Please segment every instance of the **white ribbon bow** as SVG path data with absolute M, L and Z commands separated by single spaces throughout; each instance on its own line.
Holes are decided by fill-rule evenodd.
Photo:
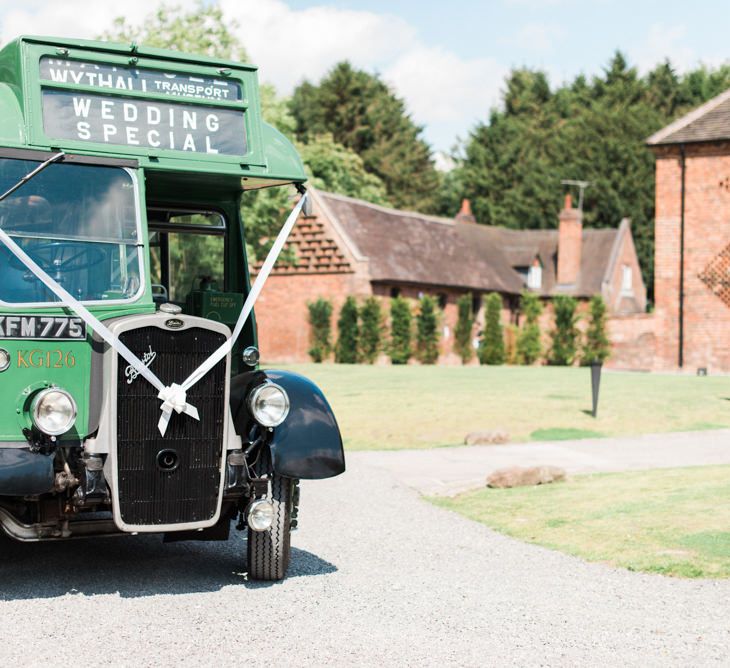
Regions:
M 158 397 L 163 402 L 159 409 L 163 412 L 157 425 L 161 435 L 165 435 L 172 412 L 183 413 L 199 421 L 198 409 L 186 403 L 186 392 L 200 380 L 222 359 L 229 353 L 241 332 L 246 321 L 305 203 L 309 193 L 304 192 L 287 219 L 269 253 L 245 301 L 231 335 L 205 362 L 180 384 L 174 383 L 166 387 L 153 372 L 143 362 L 82 304 L 52 278 L 0 227 L 0 241 L 51 291 L 57 296 L 63 305 L 73 311 L 151 384 L 158 390 Z
M 163 388 L 158 394 L 158 398 L 163 401 L 161 408 L 162 414 L 158 423 L 158 428 L 162 436 L 165 435 L 169 421 L 173 411 L 179 414 L 184 413 L 196 420 L 200 419 L 197 409 L 186 402 L 186 391 L 177 382 L 171 385 Z

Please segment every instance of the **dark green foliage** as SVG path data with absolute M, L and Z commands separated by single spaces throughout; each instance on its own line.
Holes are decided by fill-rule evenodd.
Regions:
M 435 298 L 429 295 L 423 295 L 419 301 L 419 310 L 416 317 L 416 328 L 417 336 L 416 357 L 423 364 L 435 364 L 439 356 L 439 341 L 440 337 L 438 327 L 437 302 Z
M 479 345 L 478 354 L 480 364 L 497 365 L 505 363 L 505 348 L 503 328 L 501 321 L 502 299 L 501 295 L 494 293 L 490 293 L 486 299 L 486 306 L 485 325 Z
M 388 348 L 388 354 L 391 360 L 392 364 L 407 364 L 412 354 L 412 348 L 411 344 L 412 336 L 412 316 L 409 303 L 407 300 L 401 297 L 396 297 L 391 300 L 390 316 L 391 314 L 391 329 L 390 340 Z
M 382 348 L 383 330 L 383 317 L 379 300 L 374 297 L 369 297 L 365 302 L 360 311 L 360 320 L 361 324 L 359 341 L 360 351 L 360 357 L 362 361 L 369 364 L 373 364 L 377 359 L 379 353 Z
M 473 305 L 473 298 L 471 293 L 460 296 L 457 300 L 457 305 L 458 317 L 455 329 L 454 346 L 454 350 L 460 357 L 463 364 L 467 363 L 473 358 L 474 350 L 472 343 L 472 337 L 474 322 Z
M 590 315 L 589 324 L 586 333 L 586 339 L 583 347 L 581 359 L 581 364 L 588 365 L 594 361 L 603 362 L 610 356 L 610 344 L 607 336 L 606 325 L 606 305 L 603 299 L 600 295 L 594 295 L 590 301 Z
M 526 291 L 521 294 L 521 310 L 524 317 L 524 322 L 518 333 L 516 349 L 517 363 L 530 365 L 538 361 L 542 353 L 541 334 L 538 320 L 543 310 L 540 299 L 536 294 Z
M 308 143 L 298 143 L 297 147 L 310 177 L 310 184 L 321 189 L 383 205 L 389 205 L 383 182 L 377 176 L 366 171 L 362 158 L 352 150 L 336 142 L 331 133 L 309 137 Z
M 573 297 L 558 294 L 553 301 L 555 320 L 554 329 L 551 334 L 552 344 L 548 359 L 549 364 L 567 366 L 572 365 L 576 358 L 579 332 L 576 326 L 578 319 L 576 312 L 577 302 Z
M 461 197 L 470 197 L 477 221 L 520 229 L 555 228 L 564 190 L 560 179 L 582 179 L 592 182 L 586 192 L 584 224 L 588 227 L 616 227 L 623 217 L 630 217 L 643 277 L 650 292 L 653 288 L 654 157 L 644 142 L 655 131 L 730 86 L 730 66 L 724 65 L 713 71 L 703 68 L 678 76 L 667 62 L 659 65 L 643 77 L 617 52 L 603 73 L 590 79 L 582 75 L 551 90 L 544 73 L 526 69 L 513 70 L 506 82 L 503 110 L 493 110 L 488 121 L 475 127 L 466 144 L 464 158 L 451 182 L 462 185 Z M 443 202 L 450 207 L 441 214 L 454 216 L 454 201 L 459 198 L 452 196 Z
M 432 160 L 429 147 L 420 135 L 422 131 L 410 118 L 403 102 L 378 76 L 353 68 L 348 62 L 340 62 L 316 85 L 306 81 L 298 86 L 292 97 L 290 108 L 296 122 L 297 139 L 306 143 L 315 136 L 330 133 L 335 141 L 361 156 L 366 171 L 378 177 L 385 186 L 388 198 L 395 207 L 431 211 L 437 207 L 437 192 L 440 180 Z
M 315 302 L 308 303 L 311 348 L 308 353 L 314 362 L 319 363 L 328 358 L 332 350 L 331 337 L 331 319 L 333 308 L 331 301 L 319 297 Z
M 122 15 L 113 19 L 113 28 L 103 33 L 100 38 L 130 44 L 134 42 L 148 46 L 162 48 L 203 55 L 214 58 L 247 61 L 248 57 L 242 44 L 234 34 L 239 24 L 224 15 L 222 9 L 215 3 L 208 3 L 203 0 L 197 0 L 197 5 L 186 12 L 176 5 L 163 3 L 157 10 L 147 15 L 141 25 L 131 25 Z
M 359 331 L 358 318 L 359 314 L 356 301 L 353 296 L 348 296 L 345 301 L 341 309 L 337 324 L 338 332 L 338 338 L 335 350 L 335 361 L 338 363 L 355 364 L 358 360 L 358 349 Z

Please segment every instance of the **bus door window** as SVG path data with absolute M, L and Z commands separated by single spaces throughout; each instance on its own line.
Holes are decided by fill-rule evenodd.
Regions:
M 180 211 L 153 208 L 148 211 L 151 279 L 155 301 L 168 301 L 184 306 L 189 293 L 202 287 L 214 285 L 220 290 L 225 290 L 225 264 L 226 221 L 220 213 L 205 211 Z

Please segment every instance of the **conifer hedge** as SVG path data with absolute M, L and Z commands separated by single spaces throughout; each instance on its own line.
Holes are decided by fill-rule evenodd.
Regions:
M 335 350 L 335 361 L 338 363 L 355 364 L 358 360 L 358 350 L 359 330 L 358 319 L 359 315 L 357 303 L 354 297 L 348 295 L 341 309 L 337 324 L 338 330 L 338 338 Z
M 311 346 L 308 353 L 315 363 L 320 363 L 329 357 L 332 349 L 331 338 L 331 318 L 333 309 L 332 304 L 329 300 L 322 298 L 318 298 L 315 302 L 307 303 L 308 308 L 310 328 L 310 336 Z
M 478 354 L 480 364 L 499 365 L 505 363 L 505 349 L 503 329 L 501 321 L 502 297 L 496 293 L 490 293 L 486 299 L 486 308 L 485 325 L 480 342 Z
M 439 340 L 440 338 L 438 326 L 437 302 L 435 298 L 429 295 L 423 295 L 419 301 L 419 310 L 416 317 L 416 330 L 417 334 L 416 357 L 423 364 L 435 364 L 439 356 Z
M 391 324 L 390 339 L 388 347 L 388 354 L 391 360 L 392 364 L 407 364 L 412 354 L 412 316 L 409 303 L 407 300 L 401 297 L 396 297 L 391 300 Z

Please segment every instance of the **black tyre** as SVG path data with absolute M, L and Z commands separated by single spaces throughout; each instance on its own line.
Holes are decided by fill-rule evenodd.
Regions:
M 253 580 L 264 580 L 271 581 L 280 580 L 285 577 L 290 562 L 291 546 L 290 538 L 291 532 L 291 521 L 294 481 L 285 477 L 274 475 L 271 480 L 269 492 L 266 498 L 271 501 L 274 507 L 274 521 L 269 531 L 258 532 L 248 529 L 247 552 L 247 566 L 249 578 Z

